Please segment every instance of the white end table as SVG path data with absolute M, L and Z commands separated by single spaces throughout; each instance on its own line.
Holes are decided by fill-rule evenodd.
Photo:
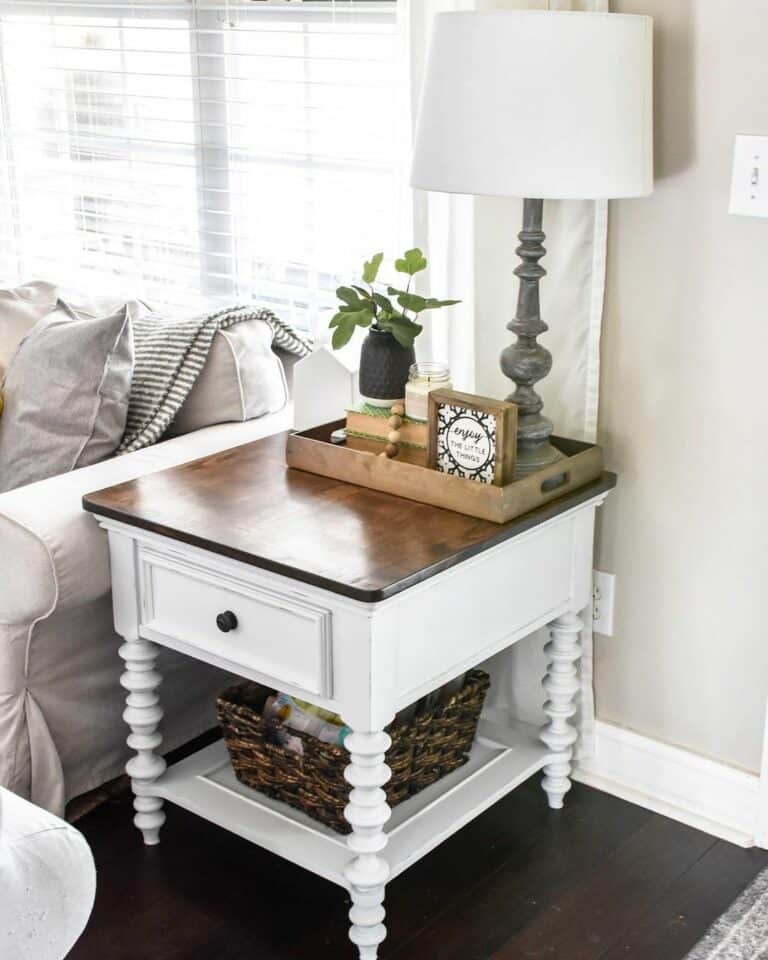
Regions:
M 109 533 L 116 631 L 124 638 L 127 742 L 136 753 L 127 766 L 135 796 L 135 822 L 148 844 L 157 844 L 167 799 L 350 890 L 350 936 L 363 960 L 373 960 L 385 935 L 383 903 L 386 883 L 541 768 L 549 806 L 559 809 L 571 784 L 581 627 L 578 612 L 590 602 L 594 513 L 616 481 L 611 474 L 518 520 L 500 526 L 284 467 L 283 434 L 87 496 L 84 503 Z M 236 779 L 223 743 L 215 743 L 168 769 L 160 753 L 162 709 L 156 660 L 161 645 L 308 700 L 340 714 L 353 732 L 348 736 L 350 800 L 345 815 L 353 831 L 345 838 L 290 807 L 246 787 Z M 548 623 L 550 628 L 544 709 L 550 721 L 540 730 L 486 710 L 468 763 L 390 811 L 383 788 L 390 776 L 385 757 L 390 740 L 385 730 L 397 711 Z

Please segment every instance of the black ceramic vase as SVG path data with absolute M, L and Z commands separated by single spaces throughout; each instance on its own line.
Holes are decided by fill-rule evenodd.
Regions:
M 364 402 L 370 402 L 377 406 L 389 406 L 393 402 L 404 399 L 405 394 L 405 386 L 408 380 L 410 366 L 415 362 L 414 347 L 403 347 L 391 333 L 372 326 L 362 345 L 359 375 L 359 391 Z

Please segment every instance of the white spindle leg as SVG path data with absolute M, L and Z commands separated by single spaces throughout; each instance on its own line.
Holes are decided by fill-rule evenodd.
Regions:
M 581 656 L 581 645 L 580 636 L 583 624 L 580 618 L 572 613 L 567 613 L 553 621 L 549 626 L 551 639 L 544 648 L 549 660 L 548 671 L 542 682 L 548 698 L 543 708 L 550 721 L 541 729 L 540 738 L 553 754 L 551 761 L 544 767 L 543 788 L 547 794 L 550 808 L 562 809 L 564 796 L 571 787 L 570 775 L 574 744 L 578 737 L 577 730 L 569 721 L 577 709 L 576 697 L 580 688 L 577 663 Z
M 366 733 L 353 732 L 346 737 L 345 744 L 351 755 L 351 761 L 345 771 L 345 778 L 352 787 L 349 803 L 345 809 L 345 817 L 352 828 L 347 843 L 355 858 L 348 866 L 345 874 L 350 887 L 352 906 L 349 915 L 351 923 L 350 938 L 358 947 L 360 960 L 376 960 L 379 944 L 385 939 L 386 929 L 383 923 L 385 912 L 383 904 L 386 883 L 389 877 L 389 864 L 379 855 L 386 846 L 387 837 L 383 829 L 391 814 L 383 787 L 390 780 L 391 772 L 385 761 L 385 755 L 391 743 L 390 737 L 384 732 Z
M 163 739 L 157 728 L 163 714 L 156 691 L 163 677 L 154 669 L 159 650 L 153 643 L 142 639 L 130 639 L 121 646 L 119 652 L 127 667 L 119 682 L 128 692 L 123 719 L 130 727 L 131 733 L 127 739 L 128 746 L 137 752 L 126 765 L 126 772 L 130 776 L 134 793 L 135 825 L 142 832 L 145 844 L 152 845 L 159 843 L 159 831 L 165 820 L 162 798 L 147 795 L 146 788 L 166 770 L 165 760 L 156 753 Z

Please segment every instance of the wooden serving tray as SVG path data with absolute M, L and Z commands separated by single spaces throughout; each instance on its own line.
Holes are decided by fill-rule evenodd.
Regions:
M 344 427 L 346 421 L 341 420 L 287 436 L 286 459 L 290 467 L 502 524 L 599 478 L 603 470 L 603 453 L 599 446 L 552 436 L 552 442 L 566 457 L 541 471 L 502 487 L 456 477 L 423 467 L 348 448 L 343 444 L 330 443 L 331 432 Z

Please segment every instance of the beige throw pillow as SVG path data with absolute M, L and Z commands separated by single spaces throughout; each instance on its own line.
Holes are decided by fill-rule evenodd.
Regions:
M 41 281 L 34 281 L 12 289 L 0 289 L 0 383 L 20 342 L 33 326 L 52 311 L 56 307 L 57 299 L 56 285 Z
M 132 307 L 126 304 L 110 315 L 98 318 L 84 317 L 60 301 L 56 309 L 35 325 L 17 349 L 6 375 L 4 393 L 5 408 L 0 423 L 0 493 L 106 459 L 116 451 L 124 432 L 133 370 Z
M 246 421 L 282 409 L 289 398 L 282 364 L 272 349 L 273 329 L 264 320 L 256 319 L 240 322 L 215 334 L 207 360 L 190 393 L 167 432 L 168 436 L 184 434 L 218 423 Z

